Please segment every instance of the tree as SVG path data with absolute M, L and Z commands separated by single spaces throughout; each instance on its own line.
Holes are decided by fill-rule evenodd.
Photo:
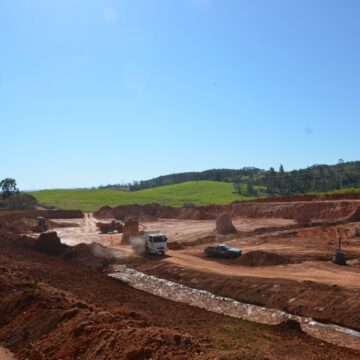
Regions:
M 340 178 L 340 190 L 342 190 L 343 186 L 343 181 L 344 165 L 344 161 L 343 159 L 339 159 L 338 162 Z
M 279 168 L 278 177 L 277 186 L 279 190 L 280 194 L 284 194 L 286 193 L 285 184 L 285 173 L 283 165 L 281 164 Z
M 257 194 L 257 192 L 255 188 L 254 187 L 253 181 L 252 177 L 250 177 L 247 183 L 247 190 L 246 190 L 248 195 L 253 196 Z
M 4 178 L 0 183 L 1 194 L 1 198 L 5 200 L 6 199 L 10 197 L 12 195 L 19 192 L 18 188 L 17 187 L 15 179 L 9 178 Z
M 233 185 L 235 192 L 239 195 L 243 194 L 242 193 L 241 188 L 241 184 L 240 182 L 237 182 L 233 183 Z

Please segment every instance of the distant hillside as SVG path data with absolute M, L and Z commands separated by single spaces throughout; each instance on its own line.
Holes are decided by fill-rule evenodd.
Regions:
M 52 206 L 62 209 L 79 209 L 85 211 L 94 211 L 105 205 L 114 206 L 128 204 L 144 204 L 155 203 L 179 207 L 189 205 L 205 205 L 229 203 L 236 200 L 252 199 L 253 197 L 239 195 L 234 192 L 234 186 L 230 183 L 207 181 L 198 181 L 159 187 L 134 192 L 109 189 L 75 190 L 43 190 L 29 193 L 36 198 L 41 205 Z
M 360 161 L 344 163 L 340 162 L 335 165 L 314 165 L 308 168 L 291 171 L 285 171 L 281 165 L 277 171 L 273 168 L 266 170 L 250 167 L 239 169 L 215 169 L 198 172 L 190 172 L 166 175 L 143 181 L 136 182 L 126 185 L 109 185 L 100 188 L 125 188 L 131 191 L 135 191 L 157 187 L 182 183 L 192 181 L 216 181 L 220 182 L 233 183 L 240 194 L 244 194 L 241 190 L 245 187 L 245 194 L 250 195 L 254 195 L 252 187 L 257 186 L 261 186 L 265 188 L 265 192 L 270 195 L 289 195 L 295 193 L 324 192 L 347 188 L 356 188 L 360 187 Z

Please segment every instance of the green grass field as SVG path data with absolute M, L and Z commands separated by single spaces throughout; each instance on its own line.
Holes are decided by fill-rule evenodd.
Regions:
M 238 200 L 252 199 L 253 198 L 238 195 L 234 193 L 233 185 L 229 183 L 210 181 L 194 181 L 168 186 L 164 186 L 133 192 L 128 192 L 112 190 L 45 190 L 30 192 L 38 201 L 41 205 L 52 206 L 62 209 L 78 209 L 90 212 L 97 210 L 104 205 L 115 206 L 129 204 L 143 204 L 156 203 L 178 207 L 188 204 L 200 205 L 221 204 L 228 203 Z

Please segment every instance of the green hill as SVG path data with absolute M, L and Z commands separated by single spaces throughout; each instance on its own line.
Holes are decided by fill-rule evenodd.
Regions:
M 156 203 L 178 207 L 188 204 L 200 205 L 221 204 L 244 199 L 252 199 L 250 197 L 241 196 L 234 193 L 234 188 L 231 183 L 227 183 L 212 181 L 194 181 L 174 185 L 164 186 L 143 190 L 130 192 L 107 189 L 65 190 L 44 190 L 31 192 L 29 193 L 37 199 L 39 203 L 48 206 L 52 206 L 63 209 L 80 209 L 84 211 L 94 211 L 105 205 L 114 206 L 128 204 L 141 204 Z
M 350 188 L 360 188 L 360 161 L 346 162 L 340 161 L 335 165 L 314 165 L 300 170 L 287 171 L 280 165 L 278 172 L 273 168 L 266 170 L 251 167 L 247 167 L 240 169 L 213 169 L 200 172 L 191 172 L 170 174 L 143 181 L 135 181 L 129 184 L 116 184 L 101 186 L 98 188 L 117 189 L 127 189 L 132 191 L 136 191 L 161 186 L 177 184 L 192 181 L 213 181 L 240 184 L 244 185 L 249 184 L 263 187 L 268 195 L 289 195 L 297 193 L 325 192 Z

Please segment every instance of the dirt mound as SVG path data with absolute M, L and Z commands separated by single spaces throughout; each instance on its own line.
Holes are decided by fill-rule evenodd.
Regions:
M 178 219 L 189 220 L 210 220 L 214 218 L 213 216 L 198 208 L 194 207 L 189 207 L 185 208 L 181 208 L 176 218 Z
M 58 255 L 62 252 L 63 248 L 63 246 L 61 243 L 60 239 L 57 235 L 57 233 L 52 231 L 53 232 L 50 232 L 42 233 L 39 237 L 35 242 L 33 246 L 34 249 L 45 254 L 50 255 Z
M 94 212 L 94 216 L 98 218 L 111 218 L 113 217 L 114 209 L 111 207 L 106 205 L 99 209 L 98 211 Z
M 13 351 L 19 360 L 74 359 L 94 360 L 121 359 L 190 359 L 195 358 L 206 349 L 204 345 L 207 340 L 207 329 L 200 335 L 197 327 L 185 319 L 189 316 L 198 320 L 204 316 L 212 325 L 217 323 L 219 318 L 204 312 L 199 315 L 199 310 L 195 311 L 190 307 L 170 303 L 138 291 L 102 275 L 94 274 L 82 266 L 75 266 L 61 256 L 47 256 L 14 243 L 7 244 L 0 242 L 1 263 L 0 271 L 0 343 Z M 88 246 L 64 249 L 72 252 L 75 261 L 76 256 L 92 256 L 101 249 L 101 257 L 103 248 L 96 243 Z M 170 320 L 167 315 L 176 309 Z M 152 315 L 156 303 L 156 314 Z
M 283 255 L 261 251 L 251 251 L 247 253 L 235 260 L 236 264 L 244 266 L 254 266 L 252 267 L 261 266 L 270 266 L 283 265 L 293 263 L 293 260 Z
M 25 212 L 8 212 L 0 211 L 0 230 L 4 230 L 16 233 L 22 233 L 30 230 L 32 225 L 33 225 L 34 221 L 29 213 Z
M 310 202 L 277 203 L 239 203 L 230 205 L 229 214 L 244 217 L 269 218 L 275 218 L 294 219 L 301 216 L 305 216 L 305 215 L 311 219 L 339 219 L 349 215 L 358 207 L 358 203 L 349 201 L 339 202 L 328 201 L 316 202 Z
M 7 279 L 2 275 L 0 279 L 1 296 L 0 305 L 0 340 L 15 352 L 18 359 L 32 359 L 36 360 L 57 359 L 85 359 L 89 360 L 114 358 L 121 359 L 143 359 L 184 358 L 193 358 L 200 350 L 200 346 L 192 336 L 184 332 L 154 326 L 147 317 L 138 312 L 129 312 L 121 306 L 111 312 L 98 309 L 86 302 L 78 299 L 70 293 L 66 293 L 45 285 L 41 285 L 29 278 L 20 283 L 18 279 Z
M 252 202 L 260 203 L 286 202 L 298 202 L 311 201 L 334 200 L 360 200 L 360 193 L 345 193 L 343 194 L 338 194 L 316 195 L 306 195 L 302 194 L 287 196 L 272 197 L 255 199 L 249 201 Z
M 96 271 L 100 272 L 107 266 L 111 263 L 115 261 L 115 257 L 112 252 L 105 247 L 97 243 L 93 243 L 89 244 L 81 244 L 71 247 L 66 247 L 63 254 L 63 258 L 68 261 L 84 265 L 90 269 Z
M 130 236 L 138 235 L 139 233 L 139 222 L 137 219 L 133 218 L 130 218 L 125 220 L 123 233 L 122 240 L 122 244 L 128 244 L 129 242 Z
M 159 218 L 168 219 L 204 220 L 214 219 L 214 215 L 210 214 L 198 207 L 188 207 L 178 208 L 156 204 L 149 204 L 147 205 L 124 205 L 112 208 L 108 206 L 106 206 L 94 213 L 94 216 L 98 218 L 115 218 L 124 221 L 128 217 L 136 217 L 142 220 L 146 219 L 147 220 Z
M 216 231 L 221 234 L 225 235 L 226 234 L 230 234 L 238 232 L 232 222 L 230 215 L 226 213 L 224 213 L 218 217 L 216 221 Z
M 99 211 L 94 212 L 94 216 L 98 218 L 115 218 L 124 221 L 128 217 L 155 217 L 157 210 L 158 204 L 140 205 L 133 204 L 135 205 L 123 205 L 116 207 L 112 208 L 108 206 L 102 207 Z
M 42 216 L 49 219 L 71 219 L 84 218 L 84 213 L 80 210 L 40 210 L 35 212 L 37 217 L 38 216 Z

